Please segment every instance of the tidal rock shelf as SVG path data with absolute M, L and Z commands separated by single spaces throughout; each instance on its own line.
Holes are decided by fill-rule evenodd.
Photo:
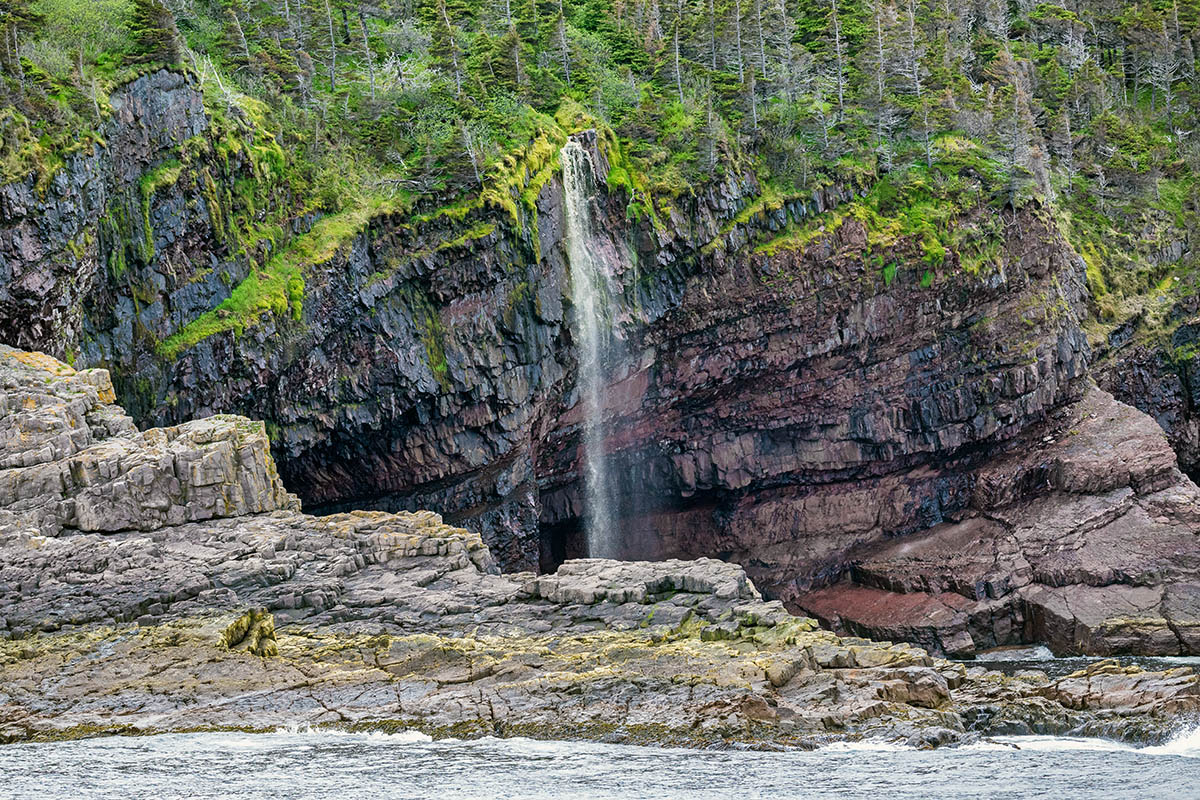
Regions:
M 835 739 L 873 736 L 929 747 L 999 733 L 1101 733 L 1140 741 L 1166 738 L 1183 716 L 1200 712 L 1200 679 L 1188 668 L 1152 673 L 1106 661 L 1056 681 L 1036 672 L 1014 677 L 937 658 L 916 646 L 840 636 L 761 597 L 740 566 L 709 559 L 652 563 L 586 559 L 565 562 L 555 574 L 500 573 L 480 535 L 443 524 L 436 513 L 357 512 L 317 517 L 302 514 L 277 477 L 261 425 L 232 415 L 139 433 L 116 405 L 104 370 L 77 371 L 43 355 L 0 347 L 0 408 L 5 409 L 0 459 L 0 738 L 6 741 L 210 729 L 268 730 L 292 724 L 358 729 L 418 729 L 439 736 L 520 735 L 706 746 L 734 743 L 809 747 Z

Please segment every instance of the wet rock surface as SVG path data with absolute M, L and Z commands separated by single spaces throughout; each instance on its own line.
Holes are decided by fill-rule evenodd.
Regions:
M 4 740 L 213 728 L 269 729 L 282 725 L 325 724 L 356 728 L 416 728 L 442 735 L 526 735 L 703 745 L 733 741 L 808 746 L 835 738 L 877 736 L 927 746 L 950 744 L 990 733 L 1097 731 L 1141 741 L 1165 738 L 1177 716 L 1200 710 L 1200 680 L 1188 669 L 1151 673 L 1104 664 L 1059 680 L 1014 678 L 933 657 L 919 647 L 836 635 L 762 597 L 740 566 L 710 559 L 659 562 L 567 561 L 553 575 L 501 574 L 479 534 L 446 525 L 436 513 L 359 512 L 315 518 L 291 509 L 292 500 L 267 481 L 276 509 L 251 513 L 229 505 L 207 520 L 181 523 L 147 516 L 143 530 L 87 531 L 66 527 L 32 531 L 8 518 L 0 520 L 0 735 Z M 49 386 L 5 453 L 76 457 L 105 442 L 138 436 L 124 425 L 73 440 L 54 422 L 119 410 L 105 402 L 107 383 L 102 372 L 76 373 L 46 357 L 4 351 L 4 397 L 30 396 L 34 386 Z M 37 465 L 0 469 L 5 479 Z

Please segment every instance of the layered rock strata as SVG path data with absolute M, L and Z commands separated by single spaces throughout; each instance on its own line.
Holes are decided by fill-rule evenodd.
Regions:
M 1200 645 L 1200 490 L 1178 471 L 1174 454 L 1152 419 L 1095 388 L 1081 402 L 1057 414 L 1041 439 L 983 467 L 977 474 L 964 518 L 903 537 L 864 544 L 850 554 L 851 569 L 844 581 L 797 596 L 796 604 L 836 627 L 868 635 L 903 638 L 946 652 L 970 653 L 979 648 L 1020 641 L 1046 642 L 1058 653 L 1131 654 L 1198 654 Z
M 0 519 L 11 532 L 54 537 L 66 529 L 89 531 L 149 530 L 190 521 L 299 507 L 297 499 L 286 492 L 276 472 L 262 424 L 231 416 L 220 416 L 140 433 L 114 401 L 113 388 L 106 370 L 77 371 L 40 353 L 27 353 L 0 344 L 0 411 L 3 421 L 0 444 Z
M 1194 487 L 1179 475 L 1152 429 L 1090 389 L 1084 266 L 1044 209 L 982 210 L 948 221 L 966 244 L 939 256 L 842 211 L 856 200 L 853 187 L 832 186 L 806 197 L 767 198 L 753 176 L 731 176 L 647 217 L 626 214 L 628 197 L 605 184 L 612 144 L 585 130 L 575 133 L 595 164 L 594 242 L 620 347 L 609 376 L 605 451 L 619 480 L 617 514 L 628 558 L 715 557 L 740 563 L 766 595 L 851 629 L 913 639 L 934 650 L 966 654 L 987 646 L 1048 639 L 1059 652 L 1194 653 Z M 221 140 L 192 77 L 159 70 L 116 90 L 103 146 L 72 155 L 47 187 L 25 182 L 0 188 L 0 339 L 112 367 L 118 392 L 140 421 L 174 432 L 104 445 L 77 474 L 51 452 L 38 472 L 22 472 L 22 521 L 42 532 L 136 528 L 268 509 L 263 484 L 226 491 L 243 456 L 263 468 L 240 423 L 182 421 L 229 410 L 266 420 L 283 478 L 314 508 L 436 509 L 449 521 L 480 532 L 501 569 L 551 571 L 565 558 L 583 555 L 580 434 L 572 296 L 563 237 L 563 189 L 550 156 L 568 132 L 546 132 L 519 160 L 520 186 L 486 202 L 367 220 L 323 251 L 324 261 L 296 264 L 303 297 L 180 345 L 162 350 L 313 224 L 309 214 L 289 218 L 289 187 L 261 179 L 254 159 L 279 146 L 247 117 Z M 1150 411 L 1186 455 L 1194 437 L 1187 363 L 1140 369 L 1148 353 L 1099 376 L 1113 393 Z M 282 222 L 277 236 L 232 245 L 228 186 L 254 187 L 257 209 Z M 1091 413 L 1107 415 L 1070 458 L 1095 467 L 1064 485 L 1042 474 Z M 984 587 L 943 580 L 936 563 L 960 539 Z M 113 469 L 131 476 L 114 487 L 123 500 L 101 513 L 92 484 Z M 151 486 L 138 483 L 167 458 L 174 464 L 171 480 Z M 1045 522 L 1081 509 L 1100 516 L 1050 530 Z M 1148 473 L 1137 478 L 1122 465 L 1133 440 Z M 1180 306 L 1179 346 L 1189 347 L 1191 309 Z M 1085 565 L 1058 568 L 1049 555 L 1072 550 Z M 78 419 L 62 450 L 97 424 Z M 932 554 L 925 566 L 910 565 L 905 547 Z M 1026 476 L 1006 484 L 995 464 Z
M 0 378 L 7 423 L 20 432 L 4 440 L 4 485 L 27 487 L 26 478 L 49 463 L 108 464 L 88 486 L 59 487 L 56 510 L 82 490 L 123 509 L 102 519 L 120 520 L 132 508 L 148 509 L 128 528 L 90 527 L 57 510 L 30 525 L 8 496 L 0 523 L 0 737 L 13 739 L 218 728 L 262 729 L 302 724 L 366 728 L 415 728 L 441 735 L 531 735 L 700 745 L 734 741 L 812 746 L 835 738 L 880 736 L 924 747 L 951 743 L 990 733 L 1104 732 L 1140 741 L 1165 738 L 1180 715 L 1200 710 L 1200 680 L 1189 668 L 1154 674 L 1105 662 L 1055 682 L 1034 674 L 1016 679 L 932 657 L 918 647 L 837 636 L 761 597 L 741 567 L 709 559 L 660 563 L 568 560 L 554 575 L 500 574 L 479 535 L 443 524 L 437 514 L 361 512 L 315 518 L 296 511 L 249 421 L 230 417 L 203 423 L 226 436 L 202 437 L 132 429 L 109 399 L 104 372 L 76 372 L 45 357 L 5 349 L 0 354 Z M 206 520 L 186 521 L 162 515 L 154 503 L 129 504 L 127 463 L 154 472 L 150 485 L 242 498 L 205 506 Z M 187 481 L 208 453 L 220 453 L 202 473 L 221 482 Z M 109 462 L 95 449 L 116 443 L 124 457 Z M 167 456 L 160 453 L 162 440 L 187 442 Z

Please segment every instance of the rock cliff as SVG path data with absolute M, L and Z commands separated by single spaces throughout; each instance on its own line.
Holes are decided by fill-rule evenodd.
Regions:
M 1195 653 L 1196 494 L 1147 420 L 1090 388 L 1084 268 L 1048 213 L 1036 207 L 976 212 L 951 223 L 992 249 L 981 263 L 955 251 L 932 259 L 919 241 L 874 230 L 855 210 L 856 187 L 832 186 L 809 197 L 775 198 L 750 175 L 733 175 L 654 215 L 629 215 L 623 189 L 606 186 L 615 144 L 596 131 L 547 130 L 514 169 L 514 185 L 476 205 L 367 214 L 327 248 L 301 247 L 307 258 L 245 319 L 224 303 L 268 281 L 267 260 L 325 230 L 276 176 L 277 144 L 245 114 L 218 123 L 189 77 L 160 70 L 116 93 L 108 147 L 71 157 L 42 196 L 32 180 L 0 189 L 0 339 L 110 369 L 118 393 L 140 424 L 169 426 L 223 411 L 264 419 L 284 482 L 316 510 L 432 508 L 479 533 L 502 569 L 551 571 L 566 558 L 582 555 L 580 420 L 560 178 L 553 154 L 570 132 L 587 146 L 595 167 L 593 248 L 604 265 L 622 357 L 611 368 L 606 407 L 608 459 L 619 481 L 619 521 L 629 558 L 714 557 L 738 562 L 768 595 L 847 628 L 881 632 L 951 653 L 1046 638 L 1061 652 Z M 122 526 L 230 507 L 260 510 L 242 496 L 211 498 L 194 512 L 176 502 L 191 490 L 131 488 Z M 35 500 L 42 525 L 103 525 L 74 488 L 52 488 Z M 960 545 L 978 562 L 970 583 L 896 556 L 906 546 L 935 554 Z M 281 218 L 273 238 L 231 236 L 235 186 L 254 186 L 254 215 L 238 224 L 254 232 Z M 146 459 L 198 449 L 207 433 L 183 428 Z
M 881 737 L 925 747 L 970 740 L 991 733 L 1100 733 L 1148 742 L 1168 737 L 1178 716 L 1200 710 L 1200 679 L 1188 668 L 1153 673 L 1100 661 L 1083 672 L 1053 680 L 1037 672 L 1014 678 L 933 657 L 915 646 L 841 637 L 762 598 L 741 567 L 710 559 L 659 562 L 567 561 L 554 575 L 501 574 L 478 534 L 445 525 L 436 514 L 362 512 L 316 517 L 301 514 L 279 484 L 258 425 L 234 416 L 195 422 L 183 429 L 136 432 L 111 397 L 104 371 L 76 371 L 47 357 L 6 348 L 0 352 L 0 399 L 21 424 L 0 449 L 5 487 L 20 487 L 20 497 L 4 494 L 0 519 L 0 737 L 9 741 L 115 733 L 316 725 L 361 729 L 417 728 L 437 735 L 523 735 L 696 745 L 737 742 L 812 746 L 838 738 Z M 14 512 L 37 476 L 59 463 L 55 497 L 39 488 L 40 528 Z M 198 505 L 206 519 L 171 516 L 175 492 L 229 500 Z M 91 518 L 62 511 L 83 493 L 96 498 Z M 78 472 L 90 482 L 62 483 Z
M 1100 345 L 1095 372 L 1097 382 L 1121 401 L 1132 405 L 1152 417 L 1166 433 L 1183 471 L 1195 476 L 1200 469 L 1200 373 L 1197 361 L 1197 343 L 1200 339 L 1200 295 L 1193 294 L 1170 304 L 1166 310 L 1156 309 L 1155 319 L 1151 319 L 1144 309 L 1107 330 Z

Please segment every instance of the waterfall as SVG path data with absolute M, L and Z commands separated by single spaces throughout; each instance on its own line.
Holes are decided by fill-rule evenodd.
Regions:
M 615 557 L 619 555 L 613 521 L 614 497 L 604 451 L 603 403 L 606 374 L 605 366 L 609 325 L 605 317 L 608 296 L 606 278 L 596 254 L 590 200 L 595 187 L 595 173 L 589 152 L 575 140 L 569 140 L 561 152 L 565 198 L 566 240 L 575 317 L 578 360 L 577 384 L 582 410 L 584 485 L 584 505 L 583 516 L 589 557 Z

